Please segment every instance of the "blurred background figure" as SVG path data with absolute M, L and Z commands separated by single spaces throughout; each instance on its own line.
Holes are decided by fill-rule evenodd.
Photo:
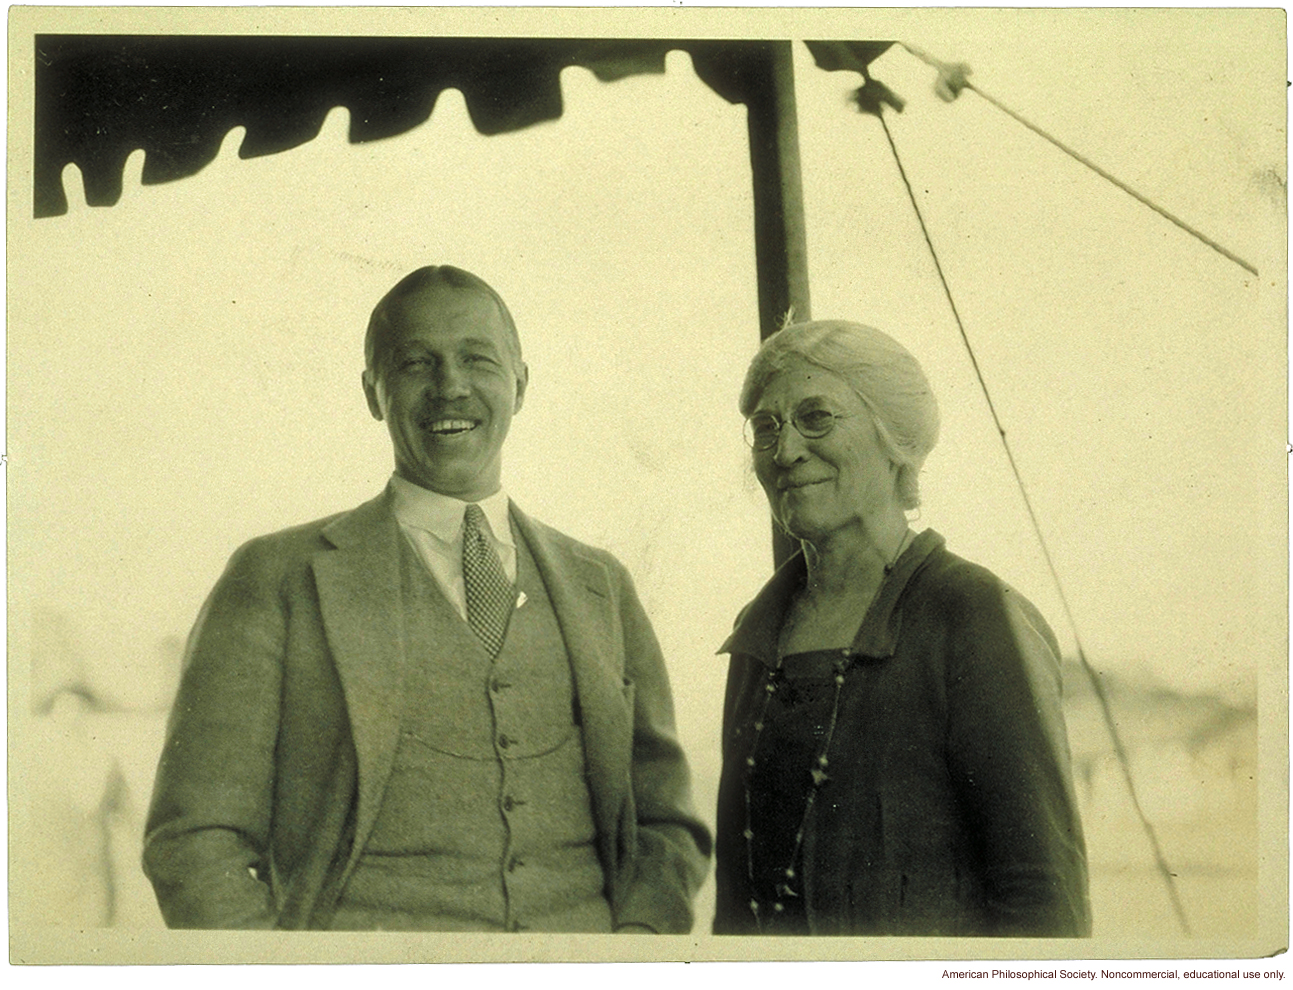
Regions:
M 29 845 L 15 863 L 15 873 L 28 879 L 12 887 L 15 902 L 26 907 L 35 923 L 65 927 L 156 926 L 157 912 L 139 867 L 143 809 L 151 774 L 149 751 L 160 745 L 165 707 L 130 704 L 142 697 L 118 680 L 116 693 L 87 663 L 69 619 L 54 610 L 37 609 L 31 620 L 32 670 L 30 702 L 24 727 L 33 760 L 27 769 L 28 797 L 21 825 Z M 156 680 L 144 693 L 172 691 L 178 672 L 178 641 L 164 641 L 156 652 Z

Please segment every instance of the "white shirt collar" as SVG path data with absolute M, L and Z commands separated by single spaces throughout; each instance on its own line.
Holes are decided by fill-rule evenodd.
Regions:
M 460 541 L 462 524 L 467 502 L 423 488 L 397 475 L 392 475 L 390 481 L 393 497 L 392 508 L 397 520 L 403 525 L 424 530 L 443 542 L 451 545 Z M 514 546 L 509 517 L 509 498 L 501 487 L 496 493 L 476 503 L 481 509 L 497 543 Z

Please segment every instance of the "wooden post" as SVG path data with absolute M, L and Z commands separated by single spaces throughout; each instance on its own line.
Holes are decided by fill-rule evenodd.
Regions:
M 787 312 L 792 310 L 796 320 L 810 319 L 810 307 L 805 226 L 791 42 L 774 42 L 767 44 L 767 58 L 752 85 L 748 107 L 748 125 L 753 181 L 756 263 L 761 339 L 765 339 L 780 328 Z
M 788 312 L 797 321 L 811 319 L 805 226 L 791 42 L 769 42 L 766 60 L 751 74 L 748 107 L 748 125 L 753 182 L 756 270 L 761 340 L 779 330 Z M 798 543 L 774 526 L 773 540 L 774 560 L 778 566 L 798 549 Z

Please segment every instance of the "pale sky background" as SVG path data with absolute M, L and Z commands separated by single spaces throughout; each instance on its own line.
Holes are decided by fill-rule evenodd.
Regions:
M 694 77 L 686 54 L 674 53 L 666 74 L 601 84 L 580 68 L 565 71 L 562 120 L 490 139 L 473 132 L 457 91 L 446 91 L 427 124 L 394 140 L 349 146 L 345 110 L 334 110 L 317 141 L 281 155 L 238 161 L 236 130 L 217 161 L 191 180 L 140 188 L 141 151 L 130 160 L 123 202 L 109 209 L 76 208 L 79 176 L 69 168 L 70 215 L 34 221 L 19 211 L 11 233 L 28 239 L 10 259 L 12 562 L 26 601 L 76 615 L 91 663 L 118 671 L 148 661 L 146 644 L 184 632 L 231 550 L 246 537 L 354 505 L 379 489 L 391 465 L 384 427 L 368 418 L 358 385 L 362 328 L 371 305 L 401 274 L 428 261 L 461 264 L 495 283 L 517 315 L 533 380 L 508 448 L 505 483 L 519 503 L 557 526 L 618 551 L 635 575 L 679 673 L 719 683 L 713 652 L 738 608 L 767 576 L 766 507 L 747 470 L 734 396 L 757 339 L 743 106 L 729 106 Z M 910 102 L 890 123 L 1056 560 L 1088 652 L 1098 667 L 1141 662 L 1176 683 L 1240 689 L 1284 635 L 1284 329 L 1282 323 L 1283 106 L 1279 11 L 835 13 L 859 37 L 900 36 L 941 57 L 969 61 L 975 82 L 1258 266 L 1257 280 L 967 93 L 950 106 L 932 96 L 933 71 L 896 47 L 872 71 Z M 819 71 L 800 45 L 796 56 L 814 315 L 869 321 L 903 340 L 926 365 L 943 407 L 943 438 L 926 466 L 921 520 L 1036 600 L 1064 640 L 1072 640 L 879 125 L 846 105 L 857 75 Z
M 352 507 L 379 492 L 392 468 L 386 428 L 369 418 L 359 385 L 364 325 L 373 304 L 406 271 L 448 262 L 479 273 L 506 298 L 519 326 L 532 383 L 506 448 L 504 484 L 526 512 L 619 555 L 634 576 L 671 666 L 683 743 L 699 769 L 716 764 L 725 660 L 714 655 L 737 611 L 770 575 L 767 506 L 748 468 L 735 396 L 758 339 L 744 106 L 730 106 L 695 77 L 685 53 L 670 55 L 666 74 L 602 84 L 581 68 L 565 71 L 562 120 L 496 138 L 474 133 L 458 92 L 445 91 L 428 123 L 393 140 L 349 146 L 346 111 L 334 109 L 317 141 L 283 154 L 241 162 L 235 130 L 216 161 L 193 179 L 141 188 L 142 152 L 131 158 L 120 204 L 87 210 L 74 168 L 64 174 L 72 209 L 65 217 L 31 220 L 28 131 L 11 135 L 8 345 L 10 670 L 21 688 L 38 610 L 63 613 L 95 685 L 125 705 L 165 705 L 162 640 L 185 634 L 232 551 L 252 536 Z M 890 124 L 1049 543 L 1090 659 L 1099 670 L 1149 672 L 1177 688 L 1218 690 L 1231 699 L 1282 698 L 1286 650 L 1285 31 L 1282 11 L 831 11 L 782 37 L 903 38 L 941 58 L 969 62 L 974 82 L 1259 268 L 1254 278 L 967 92 L 951 106 L 933 96 L 934 71 L 895 46 L 871 70 L 909 102 Z M 937 528 L 955 552 L 987 565 L 1037 603 L 1069 650 L 1073 641 L 879 124 L 847 105 L 858 75 L 823 72 L 795 45 L 813 315 L 866 321 L 901 339 L 926 366 L 943 409 L 943 438 L 926 465 L 919 528 Z M 750 11 L 732 14 L 730 37 L 769 33 Z M 395 30 L 389 11 L 367 30 Z

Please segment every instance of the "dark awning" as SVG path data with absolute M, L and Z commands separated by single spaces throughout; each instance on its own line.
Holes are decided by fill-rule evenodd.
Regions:
M 476 130 L 489 136 L 560 118 L 563 111 L 559 74 L 566 66 L 584 66 L 605 82 L 640 73 L 662 73 L 669 50 L 687 51 L 700 78 L 729 102 L 748 102 L 762 84 L 766 41 L 347 37 L 40 35 L 35 37 L 35 109 L 34 216 L 56 216 L 68 210 L 60 176 L 69 162 L 81 169 L 88 205 L 111 206 L 121 197 L 124 165 L 132 151 L 146 151 L 142 183 L 154 184 L 194 175 L 215 158 L 228 131 L 240 126 L 247 130 L 238 154 L 245 159 L 291 149 L 316 138 L 329 110 L 341 105 L 350 111 L 350 142 L 370 141 L 400 134 L 428 120 L 443 89 L 460 89 Z M 863 66 L 887 49 L 888 42 L 826 43 L 849 55 L 836 69 Z

